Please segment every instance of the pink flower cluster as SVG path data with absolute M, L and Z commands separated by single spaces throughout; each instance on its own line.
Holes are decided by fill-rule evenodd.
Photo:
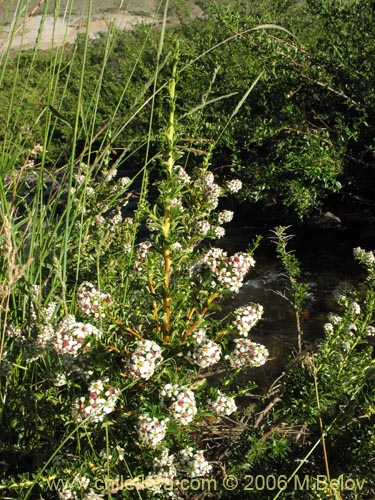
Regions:
M 126 362 L 129 376 L 133 378 L 141 378 L 147 380 L 152 376 L 157 366 L 162 359 L 161 349 L 159 345 L 152 341 L 148 340 L 141 340 L 136 342 Z
M 178 385 L 166 384 L 161 391 L 162 398 L 166 397 L 172 400 L 172 403 L 169 407 L 169 412 L 172 418 L 180 424 L 185 425 L 192 422 L 197 412 L 194 392 L 183 387 L 179 387 Z
M 65 319 L 60 322 L 55 332 L 54 333 L 53 346 L 57 353 L 76 357 L 82 348 L 88 349 L 90 345 L 87 341 L 87 338 L 94 336 L 99 338 L 100 331 L 94 326 L 89 323 L 85 323 L 77 322 L 73 315 L 68 315 Z
M 217 416 L 229 416 L 238 409 L 235 403 L 235 399 L 231 396 L 227 396 L 219 391 L 218 392 L 217 398 L 209 403 L 209 406 Z
M 243 284 L 244 277 L 255 264 L 254 259 L 248 254 L 243 252 L 239 252 L 229 257 L 225 251 L 219 248 L 211 248 L 201 259 L 195 267 L 194 270 L 198 272 L 208 268 L 212 272 L 213 278 L 211 285 L 212 286 L 219 284 L 232 291 L 238 293 Z
M 247 337 L 249 332 L 257 323 L 261 318 L 263 314 L 263 306 L 259 304 L 253 303 L 237 308 L 234 312 L 235 318 L 233 322 L 233 326 L 237 329 L 240 335 Z
M 170 422 L 168 418 L 161 420 L 155 417 L 151 417 L 146 414 L 139 416 L 139 421 L 137 431 L 142 443 L 154 448 L 164 439 L 166 433 L 167 423 Z
M 264 364 L 267 360 L 269 356 L 268 351 L 265 346 L 253 342 L 249 339 L 243 338 L 233 340 L 235 343 L 235 349 L 229 354 L 224 357 L 229 360 L 231 367 L 235 369 L 245 367 L 245 366 L 252 367 L 258 367 Z
M 92 316 L 96 319 L 104 318 L 105 316 L 104 310 L 107 305 L 111 300 L 111 296 L 107 293 L 102 292 L 97 290 L 93 284 L 88 282 L 84 282 L 78 287 L 77 292 L 77 303 L 79 310 L 88 316 Z
M 73 406 L 73 416 L 75 416 L 81 420 L 89 419 L 95 422 L 102 422 L 106 415 L 114 411 L 116 403 L 118 399 L 120 391 L 108 383 L 108 377 L 102 380 L 100 379 L 90 383 L 88 390 L 90 396 L 77 398 Z

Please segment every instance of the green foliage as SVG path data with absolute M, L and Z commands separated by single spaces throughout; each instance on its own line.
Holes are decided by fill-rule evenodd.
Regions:
M 20 55 L 10 61 L 2 79 L 3 89 L 12 88 L 13 97 L 9 100 L 3 91 L 1 105 L 7 119 L 2 122 L 1 136 L 8 145 L 20 138 L 25 148 L 42 142 L 44 120 L 53 122 L 48 139 L 49 162 L 64 162 L 73 146 L 93 157 L 98 149 L 110 141 L 114 158 L 121 158 L 122 168 L 131 169 L 141 160 L 145 145 L 145 136 L 149 135 L 148 150 L 156 155 L 159 132 L 165 125 L 163 99 L 152 100 L 155 79 L 164 80 L 170 69 L 169 56 L 175 37 L 179 38 L 182 64 L 180 84 L 179 105 L 186 115 L 180 126 L 187 151 L 200 151 L 209 139 L 218 142 L 213 166 L 225 180 L 239 174 L 246 186 L 240 198 L 255 201 L 277 201 L 302 216 L 322 204 L 326 196 L 345 188 L 368 196 L 372 188 L 367 179 L 370 173 L 373 143 L 370 134 L 372 115 L 373 14 L 371 1 L 329 5 L 325 2 L 289 3 L 268 2 L 260 8 L 253 5 L 206 5 L 207 19 L 190 19 L 182 14 L 181 24 L 166 32 L 157 76 L 153 73 L 158 51 L 158 34 L 146 25 L 126 34 L 115 30 L 89 42 L 82 37 L 72 50 L 42 55 Z M 226 124 L 227 118 L 260 74 L 260 80 L 230 124 Z M 39 75 L 52 75 L 55 81 L 52 92 L 47 79 Z M 153 128 L 149 128 L 151 105 L 153 110 Z M 267 23 L 268 29 L 253 29 Z M 87 78 L 80 79 L 83 67 Z M 18 85 L 11 86 L 16 77 Z M 73 136 L 78 140 L 72 145 Z M 77 129 L 73 132 L 77 118 Z
M 365 290 L 352 290 L 336 289 L 335 294 L 341 313 L 329 313 L 324 328 L 324 337 L 317 346 L 315 352 L 302 352 L 293 359 L 281 380 L 282 387 L 276 392 L 271 390 L 267 398 L 274 410 L 270 412 L 268 403 L 268 420 L 261 418 L 262 436 L 257 445 L 251 445 L 248 439 L 241 452 L 250 459 L 245 469 L 245 477 L 263 475 L 265 470 L 285 480 L 284 485 L 273 492 L 272 498 L 310 498 L 334 498 L 343 493 L 343 485 L 337 487 L 338 477 L 350 478 L 356 483 L 346 493 L 349 498 L 370 498 L 374 493 L 373 487 L 375 475 L 372 454 L 375 434 L 374 363 L 373 343 L 375 312 L 375 304 L 373 286 L 374 254 L 357 248 L 354 257 L 367 267 L 370 286 Z M 254 498 L 271 498 L 270 492 L 258 491 Z M 289 269 L 296 269 L 296 257 L 289 254 L 294 263 L 286 263 Z M 255 452 L 261 445 L 262 453 L 258 457 Z M 299 487 L 307 476 L 308 480 L 304 488 Z M 280 445 L 275 448 L 275 438 L 280 440 Z

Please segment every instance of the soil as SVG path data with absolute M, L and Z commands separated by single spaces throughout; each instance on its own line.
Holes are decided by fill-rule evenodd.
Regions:
M 130 0 L 126 1 L 112 0 L 92 0 L 92 6 L 91 13 L 88 12 L 88 2 L 75 1 L 61 0 L 59 12 L 54 12 L 54 5 L 49 6 L 44 12 L 45 0 L 31 0 L 28 5 L 27 11 L 16 11 L 17 2 L 13 1 L 10 7 L 0 2 L 0 22 L 2 26 L 0 33 L 0 53 L 10 46 L 14 49 L 31 49 L 36 46 L 41 50 L 72 43 L 76 40 L 78 33 L 88 33 L 91 38 L 95 38 L 99 32 L 106 32 L 112 27 L 128 30 L 141 23 L 161 23 L 163 12 L 160 0 Z M 185 9 L 191 16 L 198 16 L 204 14 L 194 1 L 185 0 Z M 176 22 L 176 17 L 173 9 L 168 9 L 168 22 Z

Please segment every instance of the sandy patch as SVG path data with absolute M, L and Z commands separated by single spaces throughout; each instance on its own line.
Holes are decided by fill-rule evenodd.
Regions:
M 44 50 L 66 44 L 72 44 L 76 40 L 78 33 L 83 33 L 88 32 L 90 38 L 95 38 L 99 32 L 107 32 L 110 26 L 114 26 L 119 29 L 128 30 L 141 23 L 151 23 L 157 21 L 151 17 L 131 14 L 123 12 L 113 13 L 107 13 L 100 18 L 91 20 L 89 24 L 76 19 L 67 20 L 63 18 L 55 18 L 52 16 L 46 16 L 43 21 L 42 15 L 37 15 L 29 17 L 17 27 L 12 36 L 12 25 L 3 26 L 0 33 L 0 52 L 5 50 L 10 44 L 12 49 L 32 49 L 37 45 L 39 49 Z

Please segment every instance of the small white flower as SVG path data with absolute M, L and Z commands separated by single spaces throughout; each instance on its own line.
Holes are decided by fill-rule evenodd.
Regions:
M 94 422 L 102 422 L 105 416 L 114 411 L 120 392 L 119 390 L 109 384 L 107 377 L 106 379 L 101 379 L 91 382 L 88 389 L 89 394 L 88 397 L 80 397 L 76 399 L 73 405 L 72 414 L 80 420 L 88 419 Z
M 361 311 L 361 309 L 360 305 L 356 302 L 353 302 L 349 304 L 349 307 L 348 307 L 351 312 L 356 315 L 360 315 Z
M 192 422 L 197 412 L 194 392 L 188 389 L 174 385 L 167 384 L 164 388 L 161 393 L 162 397 L 164 395 L 172 399 L 172 403 L 169 407 L 169 412 L 172 418 L 178 423 L 185 425 Z
M 97 290 L 93 284 L 89 282 L 84 282 L 77 288 L 77 305 L 81 312 L 96 319 L 105 318 L 105 309 L 111 300 L 111 296 L 107 293 Z
M 235 399 L 233 397 L 227 396 L 222 393 L 218 390 L 218 395 L 216 399 L 210 402 L 209 405 L 217 416 L 229 416 L 238 409 L 235 403 Z
M 367 336 L 370 336 L 375 337 L 375 327 L 370 325 L 366 327 L 365 332 Z

